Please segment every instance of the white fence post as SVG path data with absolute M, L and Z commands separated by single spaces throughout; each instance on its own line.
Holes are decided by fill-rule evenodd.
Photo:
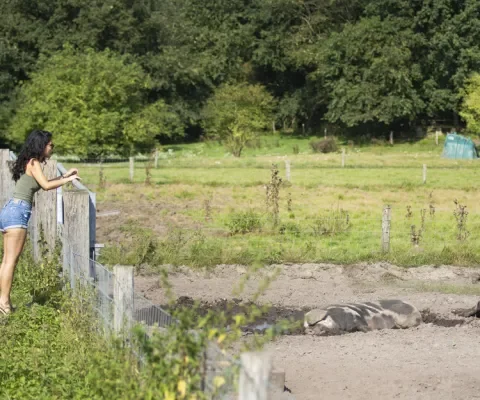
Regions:
M 128 332 L 132 326 L 134 307 L 134 267 L 130 266 L 114 266 L 114 329 L 117 333 L 123 330 Z
M 342 162 L 341 164 L 343 169 L 345 166 L 345 148 L 342 148 Z
M 389 206 L 385 206 L 383 210 L 382 221 L 382 249 L 384 253 L 389 252 L 390 248 L 390 241 L 391 219 L 391 207 Z
M 158 167 L 159 152 L 157 148 L 155 151 L 154 160 L 154 166 L 156 170 Z
M 291 180 L 291 164 L 290 160 L 285 160 L 286 175 L 286 179 L 289 183 Z
M 241 354 L 241 368 L 239 380 L 239 395 L 238 400 L 267 400 L 269 378 L 271 373 L 272 365 L 271 355 L 265 352 L 257 353 L 250 352 Z
M 130 177 L 130 181 L 133 182 L 134 178 L 134 157 L 129 157 L 129 167 Z

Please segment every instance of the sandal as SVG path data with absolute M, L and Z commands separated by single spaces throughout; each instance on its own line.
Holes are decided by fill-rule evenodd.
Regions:
M 4 307 L 0 306 L 0 315 L 7 316 L 12 312 L 10 307 Z

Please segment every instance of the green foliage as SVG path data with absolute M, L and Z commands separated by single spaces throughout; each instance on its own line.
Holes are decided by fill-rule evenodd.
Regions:
M 208 138 L 221 141 L 230 152 L 236 157 L 240 157 L 243 150 L 248 143 L 253 141 L 261 135 L 265 129 L 269 127 L 271 123 L 274 104 L 274 99 L 262 86 L 242 84 L 234 85 L 228 84 L 218 89 L 213 96 L 208 102 L 205 108 L 204 113 L 205 118 L 204 125 Z
M 350 127 L 369 122 L 377 122 L 389 124 L 398 119 L 412 119 L 423 111 L 424 104 L 415 87 L 422 77 L 420 67 L 415 63 L 411 48 L 416 38 L 413 32 L 407 29 L 399 29 L 402 24 L 394 19 L 382 21 L 378 18 L 361 19 L 357 24 L 347 24 L 341 32 L 332 34 L 326 42 L 319 44 L 318 69 L 311 77 L 317 81 L 329 92 L 327 119 L 332 122 L 341 122 Z
M 55 135 L 55 143 L 61 152 L 87 156 L 98 156 L 107 152 L 116 152 L 125 153 L 138 148 L 153 147 L 156 133 L 171 136 L 179 133 L 181 127 L 176 117 L 162 101 L 142 109 L 145 92 L 151 84 L 148 77 L 137 64 L 127 62 L 126 57 L 119 56 L 108 50 L 99 53 L 90 49 L 83 53 L 67 48 L 47 59 L 42 59 L 39 71 L 32 74 L 32 79 L 23 86 L 20 93 L 19 107 L 10 127 L 11 139 L 20 144 L 31 129 L 39 127 L 52 131 Z
M 114 398 L 147 400 L 160 397 L 167 400 L 200 400 L 206 398 L 203 388 L 205 376 L 205 357 L 207 346 L 214 343 L 221 353 L 242 338 L 242 329 L 268 311 L 267 307 L 258 307 L 254 304 L 247 304 L 240 310 L 235 310 L 229 305 L 224 313 L 211 310 L 205 312 L 197 307 L 176 308 L 172 306 L 172 315 L 175 323 L 166 328 L 160 328 L 136 326 L 126 347 L 123 335 L 116 337 L 104 333 L 102 317 L 97 314 L 95 294 L 90 286 L 77 283 L 75 292 L 58 288 L 59 254 L 53 255 L 38 268 L 32 262 L 28 247 L 20 259 L 15 281 L 14 294 L 18 309 L 8 317 L 0 319 L 0 333 L 3 343 L 0 353 L 0 397 L 16 399 L 39 399 L 82 398 L 97 399 Z M 261 335 L 255 335 L 251 341 L 240 345 L 242 351 L 259 350 L 264 344 L 294 325 L 286 321 L 280 321 Z M 224 387 L 232 388 L 238 378 L 238 365 L 233 362 L 224 370 L 220 370 L 213 380 L 214 391 L 221 392 Z M 27 307 L 31 300 L 31 290 L 38 284 L 50 288 L 47 301 L 40 305 L 33 296 L 33 302 Z M 274 278 L 274 274 L 265 277 L 252 297 L 255 301 Z M 168 277 L 163 273 L 161 282 L 170 296 Z M 240 293 L 244 282 L 239 282 Z M 140 364 L 138 355 L 142 356 L 143 360 Z M 250 278 L 248 273 L 244 281 Z M 147 330 L 151 339 L 147 339 Z
M 335 235 L 346 232 L 351 226 L 350 220 L 350 216 L 348 212 L 342 209 L 335 209 L 330 211 L 325 212 L 318 216 L 312 219 L 312 225 L 314 234 L 319 236 L 326 235 Z
M 248 211 L 233 212 L 229 214 L 227 219 L 226 226 L 229 228 L 230 234 L 234 235 L 237 234 L 244 234 L 253 232 L 257 232 L 261 231 L 262 227 L 262 219 L 261 215 L 253 210 L 246 210 Z
M 187 128 L 189 140 L 202 136 L 202 111 L 208 99 L 227 82 L 242 82 L 264 86 L 279 102 L 274 119 L 290 133 L 305 124 L 306 131 L 314 132 L 326 120 L 350 129 L 352 135 L 373 127 L 384 132 L 394 127 L 404 131 L 428 118 L 447 120 L 457 115 L 466 77 L 480 69 L 480 27 L 477 23 L 480 7 L 476 1 L 360 0 L 303 1 L 287 0 L 232 0 L 224 1 L 174 0 L 131 1 L 119 0 L 92 1 L 84 0 L 10 0 L 3 3 L 0 21 L 0 93 L 0 136 L 8 132 L 9 122 L 14 114 L 18 89 L 44 67 L 43 60 L 62 50 L 66 42 L 83 54 L 90 48 L 97 52 L 108 50 L 134 61 L 150 79 L 149 87 L 144 89 L 146 105 L 165 102 L 169 107 L 160 106 L 162 132 L 160 137 L 175 138 L 179 119 Z M 157 122 L 147 112 L 133 120 L 126 118 L 121 123 L 130 121 L 130 129 L 147 127 L 134 142 L 122 143 L 121 150 L 127 152 L 134 146 L 144 147 L 151 144 L 137 141 L 144 135 L 158 136 L 158 130 L 149 128 Z M 101 123 L 115 126 L 112 116 Z M 177 115 L 172 124 L 171 111 Z M 122 128 L 115 134 L 122 137 Z
M 465 90 L 465 94 L 460 114 L 466 122 L 468 131 L 475 134 L 480 135 L 480 74 L 476 73 L 469 78 L 466 83 Z
M 331 137 L 330 137 L 319 140 L 314 140 L 310 142 L 310 146 L 315 153 L 327 153 L 336 152 L 338 149 L 337 143 L 335 139 Z
M 165 138 L 180 137 L 183 135 L 184 125 L 177 114 L 173 112 L 172 107 L 168 105 L 162 100 L 158 101 L 145 107 L 137 113 L 133 114 L 129 120 L 124 124 L 124 133 L 126 142 L 132 144 L 132 149 L 140 150 L 149 150 L 155 147 L 156 139 Z

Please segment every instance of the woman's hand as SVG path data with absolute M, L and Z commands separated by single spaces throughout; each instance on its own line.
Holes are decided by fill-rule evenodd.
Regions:
M 73 182 L 71 181 L 78 179 L 76 180 L 81 180 L 81 179 L 78 175 L 74 174 L 72 175 L 71 175 L 66 178 L 68 182 Z
M 69 170 L 62 176 L 65 178 L 67 178 L 73 175 L 76 175 L 78 173 L 78 169 L 77 168 L 73 168 Z

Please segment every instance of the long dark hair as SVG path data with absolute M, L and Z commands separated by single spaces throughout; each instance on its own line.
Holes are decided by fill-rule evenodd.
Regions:
M 45 149 L 52 137 L 51 132 L 39 130 L 34 130 L 29 135 L 26 140 L 17 157 L 17 160 L 13 163 L 12 170 L 12 177 L 16 183 L 25 172 L 27 164 L 30 159 L 34 158 L 42 162 Z

